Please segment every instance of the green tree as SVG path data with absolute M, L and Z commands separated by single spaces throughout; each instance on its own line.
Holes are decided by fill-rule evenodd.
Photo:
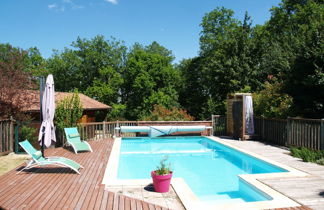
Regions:
M 179 72 L 174 68 L 171 62 L 172 60 L 171 52 L 154 42 L 151 45 L 144 47 L 138 44 L 135 44 L 127 56 L 126 69 L 123 75 L 124 76 L 123 95 L 123 100 L 127 107 L 126 117 L 129 119 L 138 119 L 148 114 L 153 109 L 153 105 L 158 104 L 162 105 L 168 108 L 174 106 L 179 106 L 178 101 L 178 96 L 177 87 L 179 86 L 180 76 Z
M 30 100 L 30 96 L 27 94 L 23 94 L 26 90 L 30 89 L 35 88 L 35 82 L 30 72 L 26 71 L 27 65 L 26 58 L 27 52 L 19 48 L 15 48 L 8 44 L 0 44 L 0 118 L 6 118 L 13 117 L 17 120 L 22 120 L 26 119 L 26 115 L 22 111 L 26 100 Z
M 324 116 L 324 76 L 323 72 L 324 50 L 323 36 L 324 26 L 324 10 L 323 1 L 307 0 L 284 0 L 280 6 L 273 8 L 271 18 L 265 27 L 268 32 L 269 53 L 265 54 L 263 61 L 263 65 L 267 72 L 275 76 L 284 83 L 283 91 L 293 97 L 294 103 L 295 115 L 310 117 L 319 118 Z
M 204 16 L 200 25 L 202 28 L 200 40 L 200 55 L 184 64 L 179 65 L 184 79 L 184 87 L 190 87 L 190 91 L 195 91 L 192 95 L 186 93 L 186 88 L 182 89 L 180 101 L 184 108 L 185 108 L 198 119 L 205 119 L 210 117 L 212 113 L 223 114 L 225 111 L 224 101 L 226 100 L 227 94 L 235 92 L 241 89 L 245 86 L 249 86 L 255 89 L 259 88 L 262 83 L 259 79 L 259 75 L 257 65 L 258 61 L 255 57 L 256 47 L 253 43 L 254 37 L 254 32 L 251 26 L 252 23 L 248 14 L 246 12 L 243 23 L 233 17 L 235 13 L 231 10 L 222 7 L 215 9 Z
M 126 105 L 118 103 L 114 104 L 111 104 L 112 108 L 107 115 L 108 122 L 109 121 L 122 120 L 126 120 L 126 117 L 125 119 L 127 108 L 126 110 Z
M 66 47 L 62 53 L 55 51 L 51 58 L 50 57 L 47 61 L 47 67 L 49 70 L 53 75 L 55 79 L 55 87 L 56 91 L 58 91 L 69 92 L 74 90 L 74 88 L 78 88 L 81 86 L 80 82 L 83 78 L 82 74 L 80 72 L 80 68 L 82 64 L 81 58 L 78 57 L 73 50 L 67 48 Z

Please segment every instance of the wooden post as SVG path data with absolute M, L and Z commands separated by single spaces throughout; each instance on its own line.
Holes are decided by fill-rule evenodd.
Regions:
M 103 139 L 105 139 L 105 132 L 106 128 L 105 121 L 103 121 Z
M 320 128 L 320 149 L 323 150 L 324 150 L 324 119 L 321 119 L 321 121 L 320 125 L 321 123 Z
M 287 135 L 287 140 L 285 144 L 285 146 L 287 146 L 291 145 L 292 137 L 292 121 L 291 117 L 288 117 L 287 120 L 287 129 L 286 127 L 287 131 L 286 129 Z
M 215 120 L 214 122 L 215 118 L 214 120 L 215 115 L 212 115 L 212 128 L 210 132 L 211 132 L 210 135 L 210 136 L 214 136 Z
M 14 134 L 15 138 L 15 153 L 18 154 L 19 154 L 19 145 L 18 147 L 19 143 L 18 135 L 19 129 L 19 123 L 18 121 L 15 127 L 15 136 Z
M 9 150 L 10 152 L 14 151 L 14 146 L 13 148 L 14 142 L 14 121 L 12 120 L 10 120 L 10 132 L 9 136 L 10 134 L 9 139 L 10 139 L 9 142 L 10 140 L 9 145 Z
M 3 125 L 3 121 L 0 121 L 0 153 L 4 152 L 3 151 L 3 140 L 4 142 L 3 137 L 3 128 L 2 130 Z

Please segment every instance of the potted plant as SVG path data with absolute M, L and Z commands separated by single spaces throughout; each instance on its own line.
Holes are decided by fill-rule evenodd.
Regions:
M 159 192 L 164 193 L 169 191 L 170 181 L 171 183 L 172 172 L 170 169 L 170 163 L 168 168 L 166 165 L 167 157 L 165 157 L 165 158 L 161 160 L 159 165 L 156 170 L 155 170 L 151 172 L 151 176 L 153 180 L 153 185 L 156 192 Z

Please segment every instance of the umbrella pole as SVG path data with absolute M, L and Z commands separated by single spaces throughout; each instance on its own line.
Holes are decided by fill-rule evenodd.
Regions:
M 40 121 L 42 125 L 43 117 L 42 103 L 44 88 L 45 84 L 44 83 L 44 77 L 40 77 Z M 41 147 L 41 151 L 43 158 L 45 158 L 44 153 L 44 132 L 45 128 L 44 127 L 42 132 Z
M 44 133 L 42 134 L 41 145 L 41 151 L 43 158 L 45 158 L 44 151 Z

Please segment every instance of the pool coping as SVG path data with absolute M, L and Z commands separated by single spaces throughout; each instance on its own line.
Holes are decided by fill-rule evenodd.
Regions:
M 174 189 L 185 208 L 189 210 L 194 209 L 236 209 L 240 208 L 253 209 L 262 209 L 281 208 L 301 206 L 300 204 L 282 194 L 261 182 L 260 179 L 266 179 L 294 177 L 302 177 L 309 176 L 309 174 L 264 157 L 260 155 L 253 153 L 230 144 L 220 138 L 212 136 L 205 136 L 209 139 L 236 150 L 269 163 L 276 166 L 287 170 L 288 172 L 257 174 L 245 174 L 239 175 L 239 178 L 256 188 L 258 190 L 272 197 L 274 199 L 267 201 L 263 201 L 240 203 L 212 204 L 207 204 L 200 201 L 187 184 L 183 178 L 172 178 L 171 183 Z M 116 187 L 125 185 L 130 186 L 147 185 L 153 182 L 151 179 L 122 179 L 124 180 L 117 179 L 119 159 L 119 154 L 121 143 L 121 137 L 115 138 L 115 139 L 107 165 L 107 166 L 102 183 L 106 185 L 106 187 Z

